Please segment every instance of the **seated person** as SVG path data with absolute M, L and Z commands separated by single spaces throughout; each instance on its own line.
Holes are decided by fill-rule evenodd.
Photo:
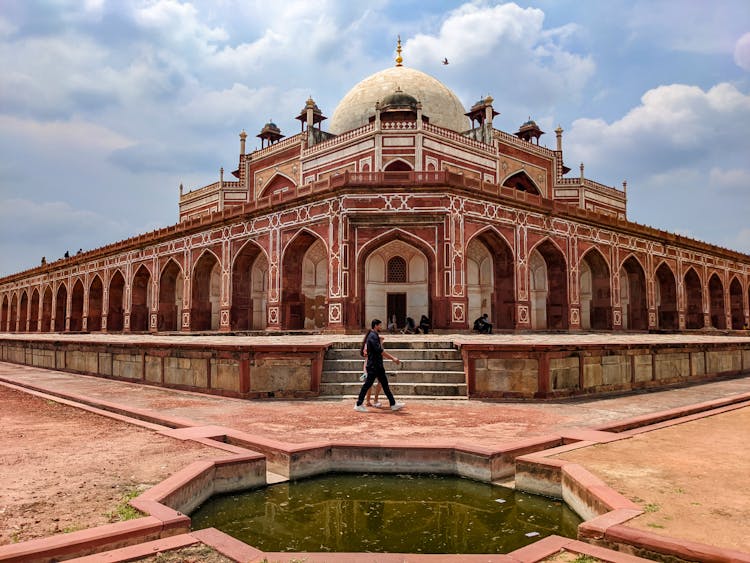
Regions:
M 428 334 L 431 327 L 431 323 L 429 318 L 425 315 L 422 315 L 420 321 L 417 331 L 424 334 Z
M 395 333 L 397 330 L 398 326 L 397 325 L 397 321 L 396 316 L 394 313 L 387 325 L 387 330 L 391 333 Z
M 401 332 L 405 334 L 414 334 L 418 331 L 417 330 L 416 324 L 413 318 L 407 316 L 406 320 L 406 324 L 404 328 Z
M 488 319 L 488 314 L 485 313 L 474 321 L 473 330 L 474 330 L 482 334 L 492 334 L 492 325 Z

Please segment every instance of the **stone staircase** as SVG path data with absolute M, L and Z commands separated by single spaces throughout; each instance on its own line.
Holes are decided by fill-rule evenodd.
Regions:
M 389 377 L 389 384 L 397 400 L 410 397 L 458 399 L 467 397 L 467 390 L 461 353 L 450 341 L 440 342 L 414 340 L 416 341 L 388 342 L 387 351 L 401 360 L 401 367 L 386 359 L 385 367 Z M 325 357 L 321 382 L 321 397 L 356 397 L 362 385 L 359 377 L 362 372 L 363 360 L 359 353 L 360 342 L 336 342 L 328 350 Z

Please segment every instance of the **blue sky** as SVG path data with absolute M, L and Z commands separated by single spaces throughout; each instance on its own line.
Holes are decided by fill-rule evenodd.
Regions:
M 0 276 L 62 257 L 66 250 L 90 249 L 176 222 L 179 183 L 191 190 L 217 180 L 220 166 L 232 171 L 237 165 L 240 131 L 245 128 L 251 139 L 270 118 L 288 135 L 299 131 L 295 117 L 310 94 L 329 117 L 340 99 L 361 79 L 393 64 L 396 35 L 403 37 L 405 64 L 433 75 L 455 91 L 467 107 L 487 93 L 495 98 L 496 128 L 512 132 L 531 115 L 547 133 L 541 143 L 554 147 L 554 127 L 563 126 L 565 162 L 576 171 L 583 160 L 587 177 L 617 187 L 627 178 L 630 220 L 750 253 L 750 7 L 748 0 L 606 0 L 542 0 L 530 2 L 379 0 L 199 1 L 3 0 L 0 10 L 0 224 Z

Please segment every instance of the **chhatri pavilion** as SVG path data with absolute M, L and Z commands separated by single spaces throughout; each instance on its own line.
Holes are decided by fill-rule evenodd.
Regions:
M 403 65 L 400 43 L 395 66 L 365 78 L 347 93 L 328 119 L 311 98 L 299 112 L 300 132 L 286 137 L 274 123 L 267 123 L 259 134 L 261 149 L 246 152 L 246 133 L 241 131 L 237 169 L 207 186 L 187 191 L 180 187 L 179 223 L 0 279 L 0 332 L 297 331 L 357 332 L 373 318 L 396 319 L 397 324 L 426 315 L 436 330 L 469 330 L 474 319 L 487 312 L 496 328 L 511 330 L 648 330 L 743 329 L 750 321 L 750 256 L 628 221 L 625 191 L 586 178 L 583 163 L 573 171 L 564 163 L 563 130 L 557 127 L 554 150 L 539 144 L 543 131 L 531 118 L 512 133 L 495 128 L 495 100 L 487 95 L 467 109 L 450 89 L 433 77 Z

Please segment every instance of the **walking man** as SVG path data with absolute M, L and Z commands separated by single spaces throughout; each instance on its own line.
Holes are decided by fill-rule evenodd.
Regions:
M 401 364 L 400 360 L 385 351 L 382 346 L 379 334 L 382 329 L 382 322 L 378 319 L 373 319 L 371 323 L 372 330 L 370 330 L 365 339 L 365 345 L 367 353 L 367 364 L 366 366 L 367 376 L 360 391 L 354 410 L 361 412 L 368 412 L 367 408 L 363 405 L 367 391 L 373 384 L 376 379 L 380 382 L 381 388 L 388 399 L 391 410 L 397 411 L 406 406 L 402 403 L 397 403 L 390 389 L 383 363 L 384 357 L 393 361 L 398 365 Z

